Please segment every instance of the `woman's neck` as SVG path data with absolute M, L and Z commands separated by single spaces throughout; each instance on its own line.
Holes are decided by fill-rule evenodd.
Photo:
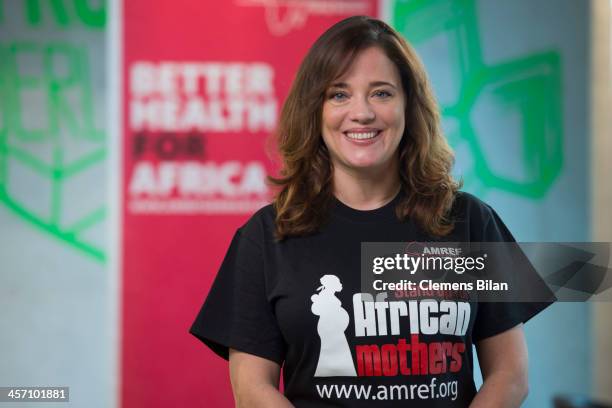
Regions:
M 338 166 L 334 168 L 334 194 L 338 200 L 350 207 L 359 210 L 370 210 L 382 207 L 393 199 L 400 190 L 401 187 L 397 163 L 379 171 L 371 171 L 371 170 L 360 172 Z

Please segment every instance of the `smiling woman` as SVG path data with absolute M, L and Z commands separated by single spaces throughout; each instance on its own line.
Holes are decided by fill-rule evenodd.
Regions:
M 329 151 L 332 164 L 336 172 L 333 179 L 340 184 L 344 177 L 350 177 L 352 173 L 369 172 L 371 177 L 376 177 L 376 172 L 395 176 L 394 184 L 399 184 L 399 158 L 396 153 L 404 132 L 405 99 L 398 70 L 381 49 L 377 47 L 370 47 L 359 54 L 348 71 L 331 85 L 323 105 L 322 126 L 323 140 Z
M 397 208 L 397 214 L 402 221 L 411 218 L 426 231 L 438 237 L 451 232 L 453 220 L 447 216 L 459 185 L 450 175 L 453 159 L 452 152 L 441 132 L 438 108 L 422 64 L 412 47 L 394 30 L 382 21 L 353 16 L 334 25 L 316 41 L 302 63 L 281 113 L 278 135 L 278 146 L 284 161 L 280 177 L 269 179 L 282 188 L 275 201 L 277 238 L 281 238 L 315 232 L 324 220 L 334 197 L 356 209 L 365 210 L 377 208 L 391 200 L 400 189 L 416 193 L 403 195 Z M 351 182 L 356 178 L 360 180 L 358 184 Z
M 419 290 L 385 291 L 374 296 L 362 292 L 360 268 L 361 246 L 363 242 L 504 241 L 515 240 L 492 208 L 469 194 L 458 192 L 458 184 L 450 174 L 454 156 L 440 130 L 438 109 L 421 62 L 407 42 L 383 21 L 357 15 L 335 24 L 318 39 L 306 55 L 282 109 L 277 137 L 283 163 L 280 175 L 269 179 L 279 188 L 273 203 L 261 209 L 236 233 L 209 294 L 190 331 L 230 364 L 230 378 L 238 407 L 394 407 L 400 405 L 415 407 L 518 407 L 527 393 L 526 350 L 521 324 L 547 306 L 543 304 L 484 303 L 465 298 L 453 288 L 436 293 Z M 475 390 L 472 345 L 476 344 L 485 381 L 482 389 Z M 285 393 L 279 392 L 279 374 L 283 366 Z

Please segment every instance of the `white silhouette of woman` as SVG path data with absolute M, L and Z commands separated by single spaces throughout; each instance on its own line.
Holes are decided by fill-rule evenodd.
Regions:
M 313 314 L 319 316 L 317 329 L 321 342 L 321 349 L 314 377 L 347 376 L 356 376 L 356 372 L 348 343 L 344 333 L 349 323 L 349 316 L 346 310 L 342 308 L 341 302 L 334 294 L 342 290 L 342 285 L 338 277 L 334 275 L 323 275 L 320 280 L 322 285 L 316 289 L 318 293 L 311 296 L 312 305 L 311 310 Z

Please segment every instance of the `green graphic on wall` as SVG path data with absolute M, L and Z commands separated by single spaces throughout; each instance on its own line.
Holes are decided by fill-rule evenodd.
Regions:
M 105 250 L 102 239 L 106 212 L 106 190 L 105 161 L 107 152 L 103 128 L 104 108 L 92 93 L 95 82 L 98 88 L 103 87 L 99 82 L 104 76 L 98 65 L 93 76 L 92 57 L 99 52 L 84 41 L 79 41 L 80 33 L 94 30 L 98 35 L 88 37 L 89 44 L 93 41 L 102 49 L 104 45 L 105 5 L 102 0 L 95 8 L 86 0 L 26 0 L 10 4 L 13 9 L 5 10 L 6 3 L 0 2 L 0 27 L 10 41 L 0 41 L 0 202 L 21 218 L 53 237 L 101 262 L 105 261 Z
M 444 56 L 451 72 L 453 85 L 456 89 L 456 99 L 450 103 L 440 103 L 446 132 L 450 142 L 457 151 L 467 151 L 472 161 L 462 174 L 466 188 L 477 193 L 483 193 L 490 189 L 498 189 L 531 199 L 543 198 L 559 175 L 563 165 L 563 149 L 561 63 L 560 54 L 554 50 L 529 54 L 499 64 L 489 65 L 484 63 L 481 47 L 481 36 L 475 0 L 397 0 L 392 5 L 393 25 L 417 47 L 428 41 L 441 38 L 447 44 L 448 54 Z M 477 129 L 474 123 L 477 116 L 493 116 L 503 127 L 505 118 L 516 119 L 513 130 L 518 145 L 517 152 L 500 152 L 500 138 L 493 128 L 487 132 Z M 508 166 L 511 156 L 520 156 L 520 162 Z M 487 155 L 492 150 L 496 150 L 495 154 Z

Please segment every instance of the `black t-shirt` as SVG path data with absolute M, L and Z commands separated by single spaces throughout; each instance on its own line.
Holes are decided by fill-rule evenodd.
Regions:
M 395 206 L 401 197 L 401 192 L 393 201 L 378 209 L 366 211 L 355 210 L 335 199 L 328 222 L 316 234 L 277 242 L 274 238 L 274 211 L 271 205 L 262 208 L 236 233 L 208 296 L 190 331 L 221 357 L 228 359 L 229 347 L 271 360 L 283 366 L 284 394 L 297 407 L 389 407 L 403 405 L 418 407 L 467 407 L 476 394 L 473 376 L 473 343 L 507 330 L 531 318 L 547 305 L 542 303 L 481 303 L 458 300 L 425 298 L 406 299 L 401 308 L 384 302 L 377 306 L 360 292 L 360 254 L 362 242 L 426 242 L 434 240 L 410 221 L 400 222 L 395 215 Z M 457 195 L 453 208 L 455 229 L 445 240 L 451 242 L 489 242 L 514 241 L 512 235 L 492 208 L 473 196 L 462 192 Z M 423 330 L 423 319 L 430 321 Z

